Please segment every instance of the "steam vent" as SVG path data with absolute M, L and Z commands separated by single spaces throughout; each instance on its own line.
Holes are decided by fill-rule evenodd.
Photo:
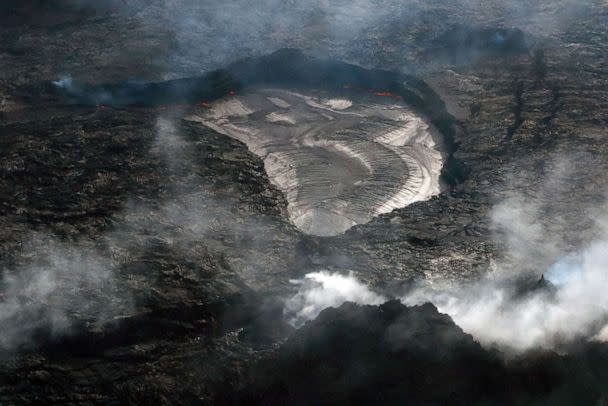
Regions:
M 330 236 L 342 233 L 357 224 L 366 223 L 373 217 L 430 197 L 439 192 L 439 177 L 442 165 L 442 155 L 437 146 L 436 133 L 425 119 L 400 102 L 384 95 L 375 95 L 357 99 L 341 98 L 326 92 L 310 90 L 303 92 L 274 88 L 250 89 L 242 95 L 229 95 L 211 104 L 210 108 L 188 118 L 247 144 L 251 151 L 263 159 L 266 171 L 271 181 L 282 190 L 287 199 L 290 220 L 305 233 L 322 236 Z

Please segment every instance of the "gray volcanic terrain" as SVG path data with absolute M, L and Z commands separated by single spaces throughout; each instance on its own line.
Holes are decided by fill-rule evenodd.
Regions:
M 0 3 L 0 404 L 606 404 L 608 385 L 608 212 L 606 203 L 608 159 L 608 3 L 599 0 L 517 1 L 311 1 L 78 0 L 7 0 Z

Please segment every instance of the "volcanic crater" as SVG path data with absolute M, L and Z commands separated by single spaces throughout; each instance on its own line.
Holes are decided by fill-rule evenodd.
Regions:
M 288 202 L 288 212 L 291 222 L 305 233 L 321 236 L 332 236 L 343 232 L 357 224 L 365 223 L 376 216 L 427 198 L 439 192 L 439 180 L 443 159 L 438 147 L 437 133 L 427 121 L 409 108 L 396 101 L 374 100 L 370 97 L 355 99 L 334 97 L 326 92 L 309 91 L 304 94 L 279 88 L 252 89 L 243 95 L 230 95 L 211 104 L 210 109 L 187 117 L 244 143 L 252 152 L 262 158 L 269 178 L 284 194 Z
M 0 404 L 469 404 L 605 404 L 608 397 L 608 349 L 605 323 L 606 205 L 608 86 L 608 5 L 604 0 L 519 2 L 421 1 L 204 2 L 191 0 L 113 0 L 102 2 L 82 0 L 6 0 L 0 3 L 0 286 Z M 554 266 L 571 252 L 585 258 L 591 251 L 594 279 L 552 287 Z M 492 283 L 502 270 L 526 277 L 506 285 Z M 298 329 L 287 322 L 291 312 L 313 317 Z M 522 351 L 512 347 L 522 341 L 542 344 Z M 336 283 L 327 285 L 310 278 L 321 273 Z M 418 306 L 418 297 L 436 304 Z
M 333 236 L 341 234 L 356 225 L 366 223 L 375 217 L 418 201 L 426 200 L 440 192 L 442 170 L 450 157 L 450 140 L 451 122 L 440 99 L 422 82 L 414 78 L 387 71 L 369 70 L 342 62 L 308 57 L 298 50 L 284 49 L 264 57 L 246 59 L 200 78 L 178 80 L 156 83 L 128 83 L 94 86 L 77 84 L 69 80 L 54 82 L 63 94 L 74 103 L 121 107 L 136 106 L 154 106 L 164 108 L 169 104 L 190 108 L 186 120 L 194 122 L 244 143 L 250 151 L 262 159 L 269 179 L 285 195 L 289 220 L 304 233 L 317 236 Z

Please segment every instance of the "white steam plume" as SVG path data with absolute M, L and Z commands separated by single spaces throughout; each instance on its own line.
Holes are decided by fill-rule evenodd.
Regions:
M 330 307 L 336 307 L 346 302 L 354 302 L 362 304 L 378 305 L 385 302 L 386 298 L 370 290 L 367 286 L 356 279 L 352 273 L 345 275 L 323 271 L 307 274 L 304 279 L 291 281 L 292 283 L 300 285 L 299 292 L 286 302 L 285 313 L 289 318 L 289 322 L 296 327 L 301 326 L 305 321 L 313 319 L 324 309 Z
M 438 291 L 428 288 L 420 288 L 404 296 L 401 301 L 409 305 L 429 301 L 433 302 L 439 310 L 450 315 L 458 325 L 485 345 L 497 345 L 503 348 L 512 349 L 521 351 L 536 347 L 555 348 L 581 338 L 585 339 L 594 336 L 601 341 L 606 335 L 599 332 L 608 315 L 608 296 L 605 292 L 608 282 L 608 241 L 598 241 L 574 256 L 567 257 L 554 265 L 546 274 L 546 280 L 554 285 L 547 288 L 540 287 L 528 292 L 518 292 L 512 280 L 497 276 L 490 276 L 471 287 L 459 287 L 449 290 Z
M 10 351 L 21 347 L 35 344 L 34 335 L 41 334 L 53 338 L 72 333 L 76 319 L 85 320 L 94 325 L 106 322 L 129 311 L 131 307 L 131 296 L 120 293 L 114 274 L 113 264 L 107 260 L 107 256 L 92 248 L 76 244 L 61 243 L 48 236 L 34 235 L 30 241 L 24 245 L 24 251 L 31 260 L 28 264 L 11 271 L 4 269 L 0 284 L 2 288 L 0 296 L 0 351 Z
M 430 285 L 420 285 L 400 295 L 403 303 L 409 305 L 431 302 L 442 312 L 451 316 L 458 325 L 486 346 L 498 346 L 504 350 L 524 351 L 532 348 L 565 349 L 567 345 L 580 340 L 608 341 L 608 225 L 608 207 L 593 207 L 585 211 L 593 214 L 592 219 L 582 219 L 568 214 L 583 203 L 571 197 L 578 186 L 568 178 L 577 179 L 577 167 L 561 156 L 547 166 L 546 174 L 533 198 L 518 195 L 507 197 L 494 208 L 492 215 L 497 238 L 505 248 L 504 257 L 495 270 L 474 284 L 457 284 L 450 288 L 435 288 Z M 303 283 L 298 294 L 287 303 L 288 313 L 298 315 L 297 324 L 302 324 L 304 319 L 315 317 L 324 306 L 338 306 L 346 301 L 370 304 L 369 296 L 381 301 L 382 297 L 351 277 L 324 273 L 323 278 L 337 284 L 344 283 L 347 293 L 355 287 L 358 294 L 339 294 L 341 286 L 334 286 L 330 290 L 318 284 Z M 578 239 L 580 248 L 572 250 L 566 240 L 574 240 L 574 232 L 585 237 Z M 585 162 L 592 162 L 592 157 L 581 157 Z M 544 283 L 538 280 L 544 275 Z
M 608 296 L 605 291 L 608 286 L 608 241 L 598 241 L 579 254 L 556 264 L 547 272 L 547 280 L 554 284 L 552 288 L 542 287 L 526 292 L 519 292 L 513 279 L 491 275 L 472 286 L 458 286 L 451 289 L 437 290 L 427 287 L 419 287 L 403 295 L 400 299 L 404 304 L 413 305 L 430 302 L 436 305 L 440 312 L 450 315 L 461 328 L 486 346 L 496 345 L 505 350 L 523 351 L 534 348 L 555 348 L 581 338 L 608 342 L 608 326 L 603 327 L 608 318 Z M 313 319 L 325 308 L 339 306 L 348 301 L 363 304 L 379 304 L 386 301 L 386 297 L 373 291 L 351 274 L 347 276 L 336 273 L 321 272 L 308 274 L 305 278 L 294 282 L 301 285 L 298 293 L 287 301 L 285 310 L 292 325 L 300 326 L 307 320 Z
M 163 222 L 149 215 L 152 210 L 139 204 L 129 203 L 124 214 L 125 222 L 98 241 L 110 248 L 99 249 L 94 247 L 95 241 L 85 240 L 62 242 L 52 236 L 32 232 L 22 249 L 23 264 L 0 271 L 0 352 L 11 352 L 23 347 L 33 347 L 39 344 L 39 338 L 58 338 L 79 332 L 83 322 L 93 327 L 133 313 L 133 296 L 117 275 L 122 264 L 129 261 L 128 254 L 123 258 L 115 253 L 129 250 L 143 230 L 150 230 L 154 235 L 171 241 L 168 231 L 158 224 Z M 156 127 L 156 137 L 151 153 L 158 153 L 165 159 L 168 169 L 175 172 L 188 163 L 187 142 L 182 139 L 172 120 L 159 116 Z M 199 235 L 205 223 L 203 213 L 204 199 L 187 199 L 187 218 L 181 218 L 177 203 L 172 201 L 165 203 L 158 211 L 162 220 L 174 223 L 182 239 L 194 239 L 194 235 L 187 234 L 185 228 L 186 224 Z M 71 82 L 67 79 L 62 85 L 69 86 Z

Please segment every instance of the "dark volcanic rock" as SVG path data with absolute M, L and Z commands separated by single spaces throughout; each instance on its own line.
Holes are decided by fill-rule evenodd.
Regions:
M 504 362 L 498 353 L 486 351 L 452 322 L 449 316 L 441 314 L 430 304 L 409 308 L 396 301 L 391 301 L 379 306 L 363 306 L 347 303 L 336 309 L 328 309 L 292 335 L 273 356 L 261 362 L 251 375 L 252 384 L 245 389 L 238 401 L 247 404 L 300 404 L 304 405 L 361 404 L 467 405 L 504 404 L 556 404 L 565 405 L 582 402 L 594 405 L 608 394 L 602 382 L 606 374 L 608 352 L 604 346 L 591 347 L 568 357 L 562 357 L 552 353 L 528 354 L 526 358 Z
M 506 388 L 498 359 L 488 354 L 446 316 L 438 313 L 433 305 L 408 308 L 395 300 L 378 307 L 357 305 L 348 303 L 337 309 L 329 309 L 322 312 L 315 321 L 308 323 L 284 343 L 275 358 L 270 361 L 267 368 L 255 373 L 256 385 L 248 389 L 251 397 L 259 404 L 364 404 L 439 403 L 450 400 L 452 404 L 470 404 L 488 397 L 498 391 L 505 393 Z
M 367 20 L 350 1 L 324 2 L 166 1 L 7 0 L 0 3 L 0 309 L 22 309 L 36 323 L 15 323 L 14 315 L 2 318 L 2 332 L 19 325 L 21 350 L 12 348 L 0 358 L 0 404 L 154 404 L 215 403 L 234 400 L 228 394 L 251 383 L 279 400 L 302 394 L 312 401 L 326 395 L 309 390 L 311 381 L 328 390 L 328 399 L 373 399 L 375 394 L 398 400 L 405 385 L 421 400 L 497 399 L 548 404 L 602 404 L 600 394 L 608 381 L 605 345 L 575 347 L 569 357 L 540 353 L 508 364 L 482 349 L 430 306 L 407 310 L 393 303 L 381 309 L 349 306 L 326 312 L 276 350 L 289 331 L 276 300 L 293 294 L 288 280 L 319 270 L 354 271 L 361 280 L 377 285 L 422 280 L 446 284 L 476 278 L 497 263 L 542 273 L 557 259 L 551 255 L 530 255 L 523 263 L 504 255 L 505 240 L 492 226 L 492 206 L 506 197 L 520 195 L 537 203 L 545 236 L 564 234 L 555 252 L 574 250 L 594 239 L 589 214 L 605 201 L 608 149 L 605 142 L 608 125 L 608 8 L 605 1 L 537 1 L 518 9 L 524 2 L 483 1 L 374 1 L 375 18 Z M 69 76 L 98 90 L 108 83 L 130 83 L 135 91 L 146 83 L 201 76 L 247 57 L 258 57 L 288 47 L 358 66 L 355 71 L 378 69 L 408 80 L 413 93 L 434 96 L 424 101 L 453 127 L 454 165 L 445 166 L 446 189 L 436 198 L 400 209 L 330 239 L 303 235 L 287 222 L 285 197 L 269 182 L 262 163 L 240 142 L 180 119 L 191 106 L 160 106 L 162 97 L 144 108 L 78 106 L 57 100 L 49 83 Z M 42 268 L 57 276 L 50 292 L 24 289 Z M 103 262 L 103 278 L 81 279 L 97 268 L 77 260 L 82 253 L 94 252 L 93 262 Z M 250 367 L 263 358 L 276 367 L 266 371 L 269 379 L 250 379 Z M 557 168 L 564 169 L 549 188 L 546 181 Z M 299 387 L 289 387 L 286 376 L 300 376 Z M 69 328 L 53 329 L 56 313 Z M 376 385 L 365 388 L 356 379 L 376 379 Z M 261 402 L 262 393 L 248 390 L 245 395 Z M 33 244 L 41 235 L 55 243 Z M 414 337 L 403 324 L 418 326 Z M 497 392 L 473 384 L 476 378 Z M 461 391 L 452 399 L 451 382 Z M 64 253 L 74 260 L 62 266 Z M 336 394 L 338 387 L 354 390 Z M 280 18 L 287 11 L 295 19 Z
M 447 57 L 456 63 L 470 62 L 472 58 L 476 59 L 485 56 L 497 57 L 522 54 L 528 52 L 529 46 L 525 37 L 524 32 L 517 28 L 491 28 L 485 27 L 481 28 L 471 27 L 460 26 L 450 29 L 435 39 L 431 46 L 430 51 L 433 57 Z

